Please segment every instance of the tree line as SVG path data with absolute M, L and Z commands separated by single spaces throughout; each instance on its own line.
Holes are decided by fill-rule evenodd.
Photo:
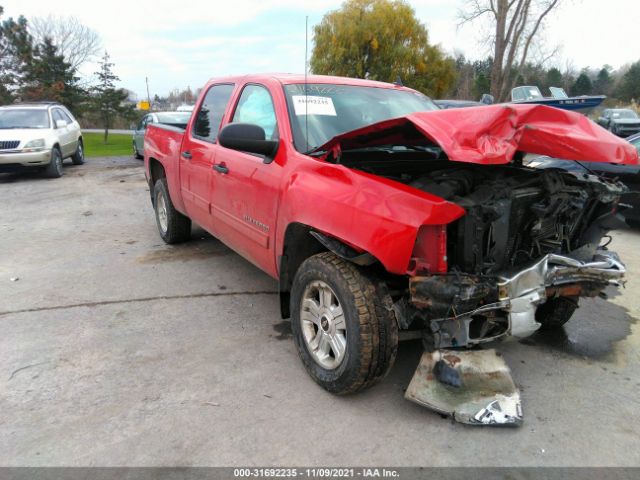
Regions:
M 640 61 L 615 70 L 609 65 L 605 65 L 600 68 L 584 68 L 579 71 L 569 64 L 561 69 L 555 66 L 548 68 L 543 65 L 534 63 L 527 63 L 514 78 L 514 86 L 526 85 L 539 86 L 543 93 L 547 92 L 549 87 L 562 87 L 569 96 L 592 95 L 605 95 L 610 98 L 609 103 L 624 102 L 629 103 L 640 99 Z M 491 92 L 491 84 L 493 65 L 493 57 L 488 57 L 483 60 L 469 60 L 462 53 L 455 56 L 456 81 L 452 89 L 449 93 L 452 98 L 477 100 L 485 93 Z
M 105 143 L 112 124 L 117 117 L 135 118 L 135 107 L 128 101 L 128 92 L 115 86 L 119 79 L 113 72 L 113 65 L 106 50 L 98 61 L 98 68 L 92 79 L 82 79 L 78 72 L 82 64 L 94 59 L 100 48 L 99 38 L 96 33 L 81 24 L 73 17 L 61 18 L 55 17 L 37 18 L 30 24 L 24 16 L 3 18 L 4 10 L 0 5 L 0 105 L 22 102 L 53 101 L 64 104 L 78 117 L 97 117 L 105 130 Z
M 497 101 L 508 101 L 511 87 L 522 85 L 536 85 L 545 90 L 550 86 L 562 86 L 569 95 L 604 94 L 620 101 L 629 102 L 640 100 L 640 61 L 616 70 L 607 65 L 597 69 L 586 68 L 578 71 L 569 64 L 563 68 L 546 66 L 557 60 L 557 49 L 548 50 L 539 37 L 545 23 L 562 0 L 466 0 L 459 14 L 461 24 L 482 22 L 491 55 L 484 59 L 472 60 L 461 54 L 449 55 L 439 46 L 430 43 L 428 28 L 417 19 L 414 9 L 404 0 L 346 0 L 339 9 L 328 12 L 313 29 L 313 48 L 309 66 L 312 73 L 355 77 L 390 82 L 399 81 L 432 97 L 478 100 L 483 93 L 491 93 Z M 0 104 L 22 101 L 52 100 L 63 103 L 79 116 L 95 117 L 108 129 L 116 118 L 132 119 L 135 115 L 134 108 L 127 100 L 127 92 L 114 86 L 119 79 L 113 72 L 113 64 L 105 51 L 91 81 L 79 78 L 78 69 L 101 50 L 98 35 L 74 19 L 50 17 L 28 21 L 23 17 L 3 19 L 3 10 L 0 5 Z M 189 89 L 172 92 L 165 98 L 154 96 L 154 105 L 169 106 L 180 103 L 193 103 L 195 93 Z
M 486 30 L 486 43 L 493 54 L 484 59 L 471 61 L 461 54 L 447 55 L 440 46 L 429 44 L 428 30 L 417 18 L 412 7 L 405 0 L 347 0 L 340 8 L 326 14 L 318 25 L 314 26 L 314 45 L 309 67 L 313 73 L 348 76 L 390 82 L 400 79 L 402 83 L 435 98 L 447 98 L 477 100 L 485 93 L 491 93 L 497 101 L 508 101 L 512 87 L 523 85 L 539 86 L 544 92 L 548 86 L 563 87 L 569 95 L 604 94 L 626 102 L 640 99 L 640 61 L 615 71 L 608 64 L 596 70 L 588 68 L 577 71 L 570 65 L 562 69 L 547 66 L 558 58 L 558 48 L 548 49 L 540 37 L 546 21 L 563 0 L 467 0 L 459 12 L 460 24 L 473 23 L 480 32 Z

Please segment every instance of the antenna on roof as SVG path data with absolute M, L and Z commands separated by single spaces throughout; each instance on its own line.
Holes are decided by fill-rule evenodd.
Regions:
M 308 14 L 305 19 L 305 57 L 304 74 L 305 106 L 305 138 L 306 146 L 305 151 L 309 151 L 308 126 L 308 85 L 307 81 L 308 59 Z
M 403 85 L 400 75 L 398 75 L 394 83 L 394 85 L 402 87 Z

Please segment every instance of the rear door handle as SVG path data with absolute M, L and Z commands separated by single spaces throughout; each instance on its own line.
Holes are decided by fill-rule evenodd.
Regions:
M 223 164 L 215 164 L 214 166 L 213 164 L 213 169 L 220 173 L 225 174 L 229 173 L 229 169 Z
M 187 151 L 183 151 L 181 154 L 183 158 L 190 160 L 192 159 L 192 155 L 191 152 Z

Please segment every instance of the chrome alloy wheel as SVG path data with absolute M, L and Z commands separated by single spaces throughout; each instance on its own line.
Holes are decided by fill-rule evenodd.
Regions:
M 168 217 L 166 201 L 164 197 L 164 192 L 160 191 L 157 196 L 156 201 L 156 207 L 158 222 L 161 230 L 163 234 L 167 232 L 168 224 Z
M 347 340 L 346 321 L 343 310 L 337 297 L 331 288 L 324 282 L 319 279 L 308 284 L 303 293 L 300 316 L 302 334 L 307 348 L 316 363 L 328 370 L 334 370 L 343 362 L 347 348 Z

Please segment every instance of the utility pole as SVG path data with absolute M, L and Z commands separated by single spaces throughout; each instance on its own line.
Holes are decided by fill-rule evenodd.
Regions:
M 148 77 L 145 77 L 147 93 L 147 101 L 148 99 L 149 108 L 151 108 L 150 94 L 149 91 L 149 84 Z

